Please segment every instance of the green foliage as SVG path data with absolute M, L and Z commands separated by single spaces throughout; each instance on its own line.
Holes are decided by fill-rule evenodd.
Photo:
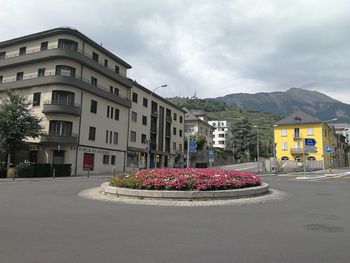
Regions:
M 53 164 L 51 168 L 51 170 L 55 169 L 55 177 L 66 177 L 71 176 L 71 164 Z
M 7 170 L 6 163 L 2 162 L 4 163 L 0 163 L 0 178 L 2 178 L 6 177 Z
M 27 98 L 15 94 L 11 91 L 7 91 L 7 96 L 2 97 L 0 103 L 0 149 L 8 153 L 15 153 L 15 152 L 26 148 L 26 145 L 24 141 L 25 138 L 30 137 L 34 138 L 39 136 L 42 129 L 41 124 L 40 126 L 41 119 L 34 115 L 31 109 L 31 106 Z
M 112 186 L 119 187 L 136 189 L 140 189 L 141 187 L 141 183 L 135 177 L 133 173 L 128 173 L 113 177 L 109 179 L 109 184 Z
M 226 104 L 222 102 L 215 101 L 210 99 L 206 99 L 206 100 L 195 98 L 197 99 L 190 99 L 175 97 L 177 98 L 170 98 L 169 100 L 177 105 L 178 107 L 190 109 L 200 109 L 209 112 L 213 112 L 224 111 L 226 108 Z

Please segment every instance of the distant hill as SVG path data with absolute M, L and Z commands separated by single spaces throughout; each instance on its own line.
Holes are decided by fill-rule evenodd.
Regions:
M 286 115 L 290 114 L 298 110 L 300 110 L 310 115 L 318 118 L 322 120 L 326 120 L 338 117 L 338 121 L 350 122 L 350 105 L 343 103 L 328 96 L 320 92 L 296 88 L 292 88 L 284 92 L 259 93 L 255 94 L 237 93 L 215 98 L 208 100 L 224 103 L 229 106 L 235 106 L 252 109 L 254 110 Z

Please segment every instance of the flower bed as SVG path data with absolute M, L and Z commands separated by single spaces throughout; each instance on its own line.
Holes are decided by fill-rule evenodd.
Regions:
M 136 189 L 159 190 L 168 190 L 191 191 L 195 190 L 199 191 L 220 190 L 236 189 L 257 186 L 261 185 L 261 178 L 251 173 L 241 171 L 233 170 L 209 169 L 199 169 L 185 168 L 186 169 L 161 168 L 157 169 L 147 169 L 135 172 L 125 174 L 111 178 L 109 182 L 111 186 Z

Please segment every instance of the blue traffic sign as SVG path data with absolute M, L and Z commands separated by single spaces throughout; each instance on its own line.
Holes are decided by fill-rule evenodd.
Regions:
M 326 146 L 326 152 L 328 153 L 332 153 L 333 151 L 333 150 L 332 146 Z
M 305 138 L 304 141 L 304 145 L 309 146 L 315 146 L 316 142 L 316 140 L 311 138 Z
M 192 152 L 192 153 L 197 151 L 196 148 L 197 148 L 197 144 L 196 141 L 191 141 L 190 139 L 189 144 L 189 151 Z
M 208 158 L 214 158 L 214 152 L 212 151 L 208 151 Z

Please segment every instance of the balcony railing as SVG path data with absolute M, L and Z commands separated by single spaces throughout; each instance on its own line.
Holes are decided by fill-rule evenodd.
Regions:
M 300 134 L 295 133 L 294 135 L 294 139 L 301 139 L 302 138 Z
M 303 154 L 304 153 L 304 149 L 302 148 L 291 148 L 290 150 L 291 154 Z
M 43 133 L 41 136 L 40 143 L 47 144 L 78 144 L 78 135 L 73 133 L 71 135 L 67 134 L 68 135 L 63 135 L 51 133 L 50 132 L 48 133 Z
M 48 113 L 57 113 L 68 114 L 76 116 L 80 116 L 80 104 L 76 103 L 66 103 L 58 101 L 52 100 L 48 101 L 44 101 L 43 106 L 43 113 L 47 114 Z

